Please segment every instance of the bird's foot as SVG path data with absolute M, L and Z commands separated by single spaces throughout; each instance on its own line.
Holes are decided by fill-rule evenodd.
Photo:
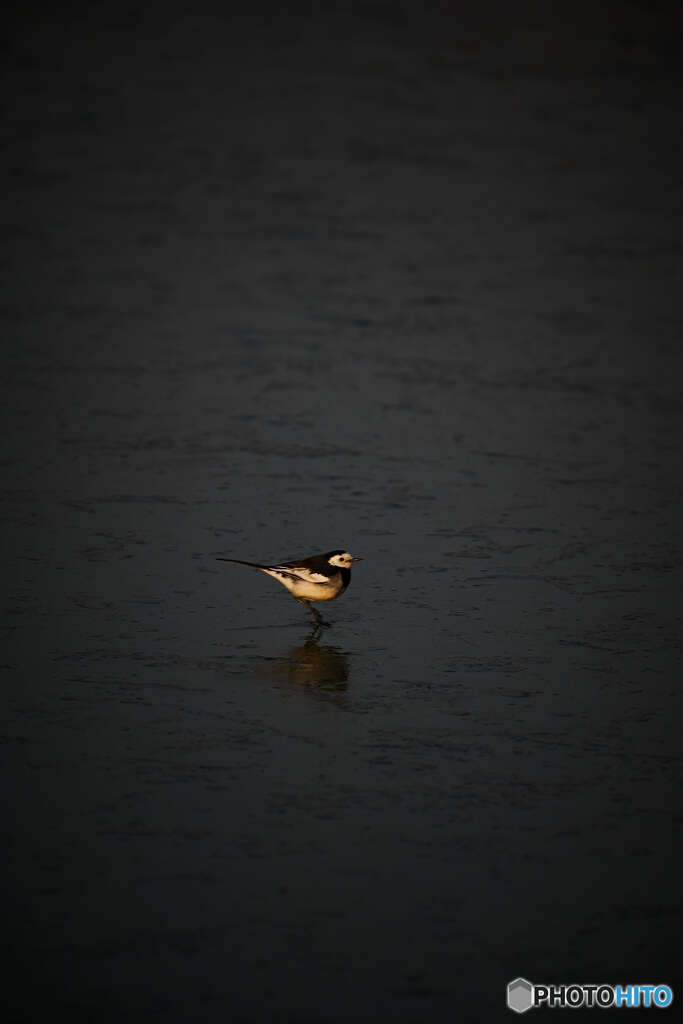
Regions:
M 330 627 L 331 624 L 327 622 L 317 610 L 310 604 L 306 602 L 306 606 L 313 617 L 314 623 L 314 630 L 316 631 L 324 627 Z

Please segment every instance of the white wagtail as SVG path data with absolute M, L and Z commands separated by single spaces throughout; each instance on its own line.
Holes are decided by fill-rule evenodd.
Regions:
M 310 601 L 330 601 L 341 595 L 350 583 L 352 563 L 362 559 L 342 550 L 335 550 L 328 553 L 279 563 L 275 565 L 267 565 L 223 557 L 216 559 L 256 568 L 273 577 L 286 587 L 298 602 L 307 607 L 314 617 L 317 627 L 327 624 L 317 610 L 313 608 Z

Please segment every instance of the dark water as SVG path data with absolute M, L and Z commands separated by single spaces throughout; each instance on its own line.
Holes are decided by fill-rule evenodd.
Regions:
M 609 17 L 558 8 L 553 22 L 532 6 L 515 20 L 499 5 L 412 9 L 368 4 L 345 14 L 231 18 L 171 9 L 161 19 L 123 7 L 14 23 L 9 64 L 5 212 L 3 539 L 7 603 L 3 649 L 6 921 L 18 1021 L 55 1008 L 95 1021 L 471 1021 L 503 1018 L 506 981 L 677 982 L 681 811 L 681 296 L 680 86 L 662 10 L 630 7 L 617 32 Z M 304 612 L 273 580 L 213 557 L 277 560 L 339 547 L 364 556 L 344 597 L 324 610 L 333 627 L 314 638 Z

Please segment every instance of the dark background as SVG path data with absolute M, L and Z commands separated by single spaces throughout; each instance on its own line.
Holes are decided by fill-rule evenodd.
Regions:
M 3 646 L 6 1019 L 26 1021 L 59 1011 L 98 1021 L 448 1022 L 505 1019 L 505 984 L 519 973 L 534 981 L 677 983 L 681 902 L 681 159 L 680 18 L 676 5 L 651 3 L 481 3 L 291 5 L 275 15 L 265 7 L 98 4 L 16 9 L 7 16 L 3 180 L 3 562 L 7 596 Z M 334 626 L 313 639 L 303 609 L 266 576 L 214 562 L 217 553 L 275 561 L 340 547 L 362 555 L 348 593 L 325 611 Z

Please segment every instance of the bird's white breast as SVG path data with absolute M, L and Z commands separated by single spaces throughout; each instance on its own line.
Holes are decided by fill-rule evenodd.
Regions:
M 284 585 L 294 596 L 305 600 L 320 601 L 330 600 L 338 595 L 340 588 L 340 580 L 336 575 L 332 579 L 322 574 L 314 572 L 304 567 L 275 567 L 262 570 L 272 576 Z

